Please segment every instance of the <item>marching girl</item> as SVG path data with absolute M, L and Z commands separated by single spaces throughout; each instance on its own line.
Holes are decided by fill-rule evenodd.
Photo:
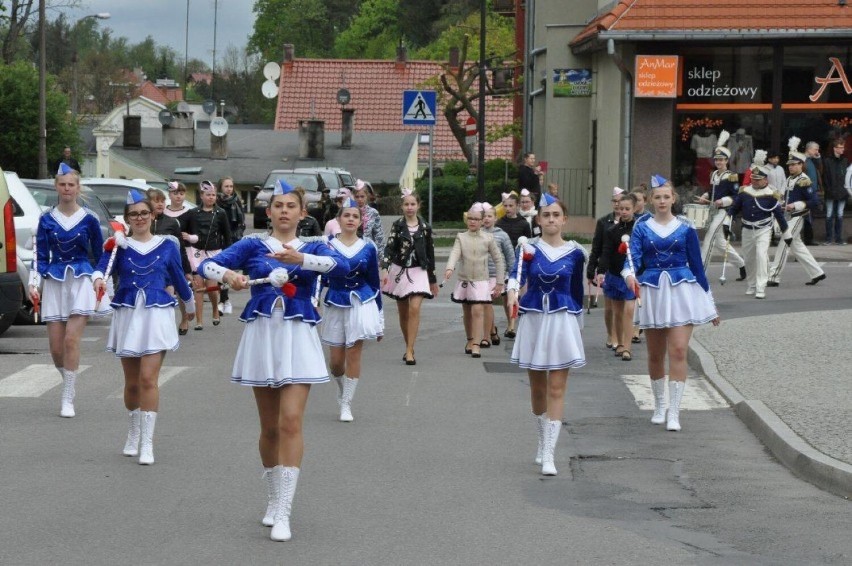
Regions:
M 118 287 L 111 303 L 115 311 L 107 340 L 107 351 L 113 352 L 121 361 L 125 379 L 124 402 L 129 414 L 129 429 L 123 454 L 127 456 L 139 456 L 139 465 L 150 465 L 154 463 L 153 438 L 158 412 L 159 395 L 158 378 L 166 352 L 177 350 L 179 344 L 174 322 L 173 310 L 177 302 L 167 290 L 168 285 L 174 285 L 179 295 L 188 305 L 187 317 L 190 321 L 194 315 L 193 292 L 186 280 L 182 263 L 180 241 L 172 235 L 156 235 L 152 232 L 153 206 L 141 192 L 130 190 L 123 215 L 131 227 L 127 237 L 119 232 L 111 243 L 115 248 L 103 254 L 93 275 L 95 293 L 102 293 L 106 291 L 105 279 L 112 268 L 118 276 Z
M 666 182 L 651 188 L 650 193 L 653 217 L 635 225 L 629 244 L 628 261 L 622 273 L 628 287 L 633 290 L 640 302 L 635 317 L 638 326 L 645 330 L 649 370 L 656 407 L 651 421 L 655 424 L 666 422 L 666 430 L 680 431 L 679 413 L 687 372 L 687 350 L 694 326 L 711 322 L 714 326 L 720 323 L 705 274 L 701 256 L 701 247 L 696 230 L 687 219 L 672 215 L 672 206 L 677 198 L 670 183 Z M 666 416 L 665 394 L 666 356 L 668 359 L 669 391 L 669 408 Z
M 232 177 L 224 177 L 219 180 L 218 185 L 217 205 L 225 212 L 230 228 L 232 237 L 232 241 L 237 241 L 242 238 L 246 227 L 245 220 L 245 207 L 239 195 L 235 190 L 235 184 Z M 227 287 L 219 290 L 221 300 L 218 307 L 219 313 L 228 315 L 232 313 L 233 307 L 229 299 L 229 292 Z
M 462 304 L 464 325 L 467 338 L 464 352 L 474 358 L 481 358 L 480 348 L 488 341 L 483 341 L 484 305 L 490 304 L 494 296 L 499 296 L 502 291 L 505 274 L 505 263 L 494 237 L 489 233 L 481 231 L 484 209 L 482 203 L 477 202 L 472 205 L 467 214 L 466 220 L 468 231 L 457 234 L 445 269 L 444 280 L 449 280 L 456 268 L 457 263 L 461 260 L 456 286 L 451 295 L 451 301 Z M 494 286 L 489 284 L 488 261 L 489 255 L 496 267 L 496 277 Z
M 531 226 L 518 212 L 519 201 L 517 192 L 512 191 L 510 192 L 501 194 L 503 208 L 505 212 L 504 216 L 497 221 L 496 226 L 504 231 L 509 235 L 513 248 L 517 246 L 518 239 L 521 237 L 531 238 L 532 234 Z M 508 303 L 504 303 L 504 311 L 507 321 L 507 328 L 504 333 L 504 337 L 514 339 L 516 335 L 515 326 L 515 319 L 511 317 L 511 312 L 508 306 Z
M 400 326 L 406 345 L 406 350 L 403 360 L 408 365 L 415 365 L 414 348 L 419 328 L 421 304 L 424 298 L 432 298 L 438 295 L 437 280 L 434 271 L 435 267 L 434 248 L 432 229 L 418 214 L 421 199 L 410 189 L 402 189 L 402 205 L 403 217 L 394 222 L 382 256 L 381 266 L 382 292 L 396 301 Z
M 168 191 L 170 202 L 163 210 L 163 214 L 178 221 L 180 225 L 180 235 L 179 240 L 181 245 L 182 255 L 185 259 L 184 264 L 185 268 L 188 268 L 188 278 L 191 283 L 192 279 L 192 265 L 189 263 L 187 249 L 188 239 L 188 212 L 193 208 L 185 201 L 186 189 L 185 184 L 171 180 L 168 184 Z M 178 302 L 181 314 L 181 320 L 178 330 L 179 335 L 183 335 L 187 334 L 189 321 L 186 315 L 186 309 L 183 301 L 178 296 Z
M 277 541 L 291 540 L 290 512 L 299 476 L 304 447 L 302 428 L 304 413 L 311 385 L 329 381 L 321 343 L 316 327 L 321 319 L 312 301 L 318 275 L 323 273 L 331 277 L 344 277 L 349 271 L 349 263 L 322 238 L 304 241 L 297 238 L 296 232 L 303 205 L 303 195 L 285 183 L 277 181 L 266 213 L 271 221 L 271 233 L 247 236 L 213 258 L 205 259 L 198 268 L 205 278 L 226 283 L 234 290 L 246 289 L 251 282 L 251 297 L 240 317 L 246 326 L 236 354 L 231 381 L 252 387 L 258 410 L 261 430 L 259 448 L 267 484 L 268 503 L 262 524 L 272 527 L 270 538 Z
M 183 238 L 191 245 L 188 249 L 190 263 L 193 267 L 194 285 L 196 289 L 206 290 L 212 306 L 213 325 L 217 326 L 220 322 L 218 306 L 219 294 L 215 282 L 203 277 L 198 268 L 203 259 L 215 257 L 223 249 L 228 247 L 232 241 L 231 229 L 225 212 L 216 205 L 217 194 L 215 185 L 209 181 L 202 181 L 200 185 L 202 205 L 188 212 L 187 231 Z M 195 294 L 196 312 L 196 323 L 194 330 L 198 331 L 203 330 L 203 292 L 199 292 Z
M 52 359 L 63 380 L 60 416 L 68 418 L 75 416 L 75 386 L 80 357 L 80 342 L 89 317 L 107 315 L 111 310 L 107 302 L 98 303 L 90 279 L 94 270 L 90 260 L 90 252 L 99 258 L 103 244 L 103 237 L 98 218 L 89 210 L 80 206 L 77 201 L 80 194 L 79 174 L 62 162 L 54 181 L 58 196 L 58 204 L 40 217 L 35 238 L 35 255 L 28 288 L 30 300 L 35 304 L 41 301 L 41 315 L 46 324 Z M 43 282 L 43 290 L 38 291 Z
M 542 229 L 542 237 L 519 246 L 516 271 L 510 276 L 507 294 L 509 307 L 520 312 L 518 332 L 510 360 L 529 372 L 532 411 L 538 428 L 538 449 L 535 461 L 542 466 L 542 475 L 557 475 L 554 454 L 561 427 L 569 368 L 579 368 L 586 364 L 581 332 L 582 328 L 584 265 L 588 257 L 583 247 L 575 242 L 563 240 L 562 233 L 567 221 L 567 206 L 547 193 L 541 196 L 538 218 Z M 519 289 L 526 284 L 527 292 L 518 300 Z
M 504 259 L 507 274 L 511 273 L 514 266 L 514 254 L 510 238 L 506 232 L 495 226 L 496 220 L 496 209 L 488 203 L 483 203 L 483 224 L 482 231 L 492 234 Z M 490 341 L 483 340 L 481 346 L 485 347 L 486 341 L 491 345 L 500 345 L 500 335 L 495 323 L 493 301 L 491 303 L 484 305 L 484 335 L 489 335 Z M 496 265 L 489 255 L 488 262 L 489 284 L 492 288 L 496 287 Z
M 533 195 L 525 188 L 520 190 L 519 201 L 519 208 L 518 215 L 526 220 L 530 226 L 531 234 L 532 237 L 537 237 L 541 235 L 541 230 L 537 220 L 537 211 L 533 199 Z
M 361 223 L 362 237 L 374 243 L 379 251 L 379 256 L 383 255 L 385 244 L 385 238 L 380 216 L 378 210 L 371 206 L 370 207 L 369 198 L 372 191 L 367 182 L 358 179 L 352 192 L 353 197 L 361 210 Z
M 610 300 L 613 310 L 613 323 L 617 341 L 614 350 L 614 355 L 625 361 L 633 360 L 630 346 L 633 336 L 633 325 L 635 294 L 626 284 L 621 274 L 626 260 L 626 247 L 634 226 L 634 213 L 637 198 L 631 193 L 621 195 L 616 210 L 619 222 L 609 227 L 605 233 L 599 268 L 603 273 L 599 274 L 597 282 L 602 288 L 605 297 Z M 626 234 L 628 240 L 623 240 Z
M 322 342 L 330 347 L 330 365 L 331 373 L 338 386 L 339 421 L 344 422 L 354 421 L 351 406 L 361 373 L 361 357 L 364 340 L 382 340 L 384 326 L 379 275 L 378 253 L 374 243 L 358 237 L 357 232 L 361 224 L 360 209 L 355 201 L 347 197 L 341 201 L 336 218 L 342 232 L 330 240 L 332 247 L 348 260 L 350 269 L 345 275 L 322 277 L 323 284 L 329 288 L 323 301 L 327 308 L 320 330 Z

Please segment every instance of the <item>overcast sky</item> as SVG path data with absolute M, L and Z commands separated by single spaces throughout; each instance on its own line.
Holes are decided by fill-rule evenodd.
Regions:
M 187 2 L 189 3 L 189 57 L 203 60 L 210 66 L 212 62 L 215 0 L 82 0 L 82 8 L 65 11 L 67 19 L 72 22 L 85 15 L 108 11 L 111 15 L 109 20 L 99 21 L 100 26 L 112 28 L 114 36 L 127 38 L 132 43 L 138 43 L 150 35 L 158 45 L 168 45 L 178 53 L 182 62 L 186 46 Z M 229 43 L 241 49 L 247 44 L 247 38 L 252 32 L 254 17 L 252 10 L 253 0 L 218 0 L 218 20 L 216 38 L 216 54 L 218 67 Z M 54 12 L 47 17 L 53 20 L 58 14 Z

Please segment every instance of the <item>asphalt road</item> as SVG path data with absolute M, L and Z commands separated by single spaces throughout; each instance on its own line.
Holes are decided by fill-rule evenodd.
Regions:
M 363 379 L 354 402 L 355 423 L 337 423 L 334 384 L 313 387 L 305 421 L 306 453 L 293 511 L 293 541 L 273 544 L 259 521 L 266 498 L 257 451 L 257 419 L 251 392 L 227 381 L 242 326 L 233 315 L 214 327 L 188 334 L 177 352 L 168 354 L 155 441 L 156 464 L 149 468 L 121 455 L 126 430 L 119 361 L 103 351 L 109 321 L 94 321 L 86 332 L 78 394 L 76 419 L 58 418 L 60 386 L 31 397 L 0 397 L 0 565 L 68 564 L 523 564 L 849 564 L 852 560 L 850 502 L 802 482 L 771 457 L 728 407 L 710 405 L 682 413 L 683 432 L 671 434 L 652 424 L 628 384 L 647 380 L 644 346 L 634 346 L 634 362 L 621 362 L 603 348 L 602 308 L 585 317 L 588 366 L 571 372 L 563 432 L 557 451 L 558 477 L 543 479 L 534 463 L 535 437 L 525 376 L 507 363 L 511 341 L 485 351 L 481 361 L 464 356 L 459 307 L 449 302 L 447 288 L 437 300 L 426 303 L 414 367 L 404 366 L 394 304 L 387 304 L 387 338 L 365 349 Z M 766 302 L 745 297 L 742 282 L 713 287 L 723 317 L 731 318 L 820 305 L 849 308 L 843 265 L 833 265 L 824 286 L 774 289 Z M 15 326 L 0 339 L 0 382 L 34 364 L 50 364 L 44 328 Z M 784 280 L 805 279 L 798 265 L 790 265 Z M 695 377 L 687 390 L 706 391 L 706 384 Z M 245 303 L 245 293 L 232 294 L 236 307 Z

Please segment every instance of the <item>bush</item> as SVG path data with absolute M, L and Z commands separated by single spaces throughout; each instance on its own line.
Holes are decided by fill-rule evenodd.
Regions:
M 475 183 L 470 183 L 465 177 L 453 176 L 455 177 L 445 176 L 433 179 L 433 222 L 444 221 L 456 221 L 462 218 L 463 214 L 472 204 L 475 190 Z M 417 189 L 421 199 L 421 214 L 424 218 L 428 218 L 428 180 L 417 180 Z
M 458 177 L 467 177 L 470 173 L 470 167 L 466 161 L 449 161 L 444 164 L 443 171 L 443 176 Z
M 498 181 L 502 183 L 506 175 L 506 167 L 507 161 L 503 159 L 492 159 L 486 161 L 484 166 L 486 183 L 489 181 Z M 518 167 L 513 161 L 508 161 L 508 173 L 509 185 L 513 187 L 517 185 Z

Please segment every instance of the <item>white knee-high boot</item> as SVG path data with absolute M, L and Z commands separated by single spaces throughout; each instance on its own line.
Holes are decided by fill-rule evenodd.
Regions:
M 340 406 L 344 390 L 344 375 L 336 376 L 332 376 L 338 387 L 337 400 L 338 405 Z
M 128 412 L 129 420 L 129 428 L 125 446 L 122 453 L 126 456 L 137 456 L 139 452 L 139 448 L 141 432 L 141 412 L 138 408 Z
M 542 467 L 541 471 L 542 475 L 553 476 L 557 475 L 557 471 L 555 467 L 555 449 L 561 428 L 561 421 L 557 420 L 548 420 L 545 426 L 545 438 L 542 462 Z
M 278 502 L 275 514 L 273 527 L 270 536 L 271 540 L 278 541 L 289 541 L 292 537 L 290 526 L 290 519 L 292 504 L 298 480 L 300 470 L 296 467 L 292 467 L 282 466 L 279 478 L 279 487 Z
M 654 424 L 663 424 L 666 420 L 665 392 L 666 388 L 666 380 L 664 377 L 659 379 L 651 379 L 651 385 L 654 398 L 655 407 L 651 422 Z
M 547 415 L 546 412 L 540 415 L 537 415 L 533 413 L 536 423 L 538 438 L 537 450 L 534 464 L 541 465 L 542 463 L 545 439 L 545 429 L 547 421 Z
M 74 400 L 75 396 L 75 386 L 77 375 L 75 371 L 65 369 L 61 372 L 63 373 L 63 389 L 61 399 L 61 408 L 60 415 L 61 417 L 70 418 L 75 416 Z
M 267 487 L 267 507 L 262 522 L 264 526 L 270 527 L 274 526 L 275 514 L 278 502 L 278 492 L 280 485 L 280 479 L 282 466 L 277 466 L 270 468 L 264 468 L 263 475 L 266 481 Z
M 669 380 L 669 392 L 670 400 L 666 428 L 669 431 L 680 431 L 681 427 L 679 420 L 680 403 L 685 389 L 685 381 L 673 381 Z
M 157 412 L 141 411 L 140 425 L 141 433 L 141 437 L 139 455 L 139 465 L 151 465 L 155 463 L 153 452 L 153 439 L 157 416 Z
M 347 377 L 343 377 L 343 390 L 340 405 L 340 415 L 339 420 L 342 422 L 352 422 L 354 418 L 351 411 L 351 406 L 358 383 L 359 380 Z

